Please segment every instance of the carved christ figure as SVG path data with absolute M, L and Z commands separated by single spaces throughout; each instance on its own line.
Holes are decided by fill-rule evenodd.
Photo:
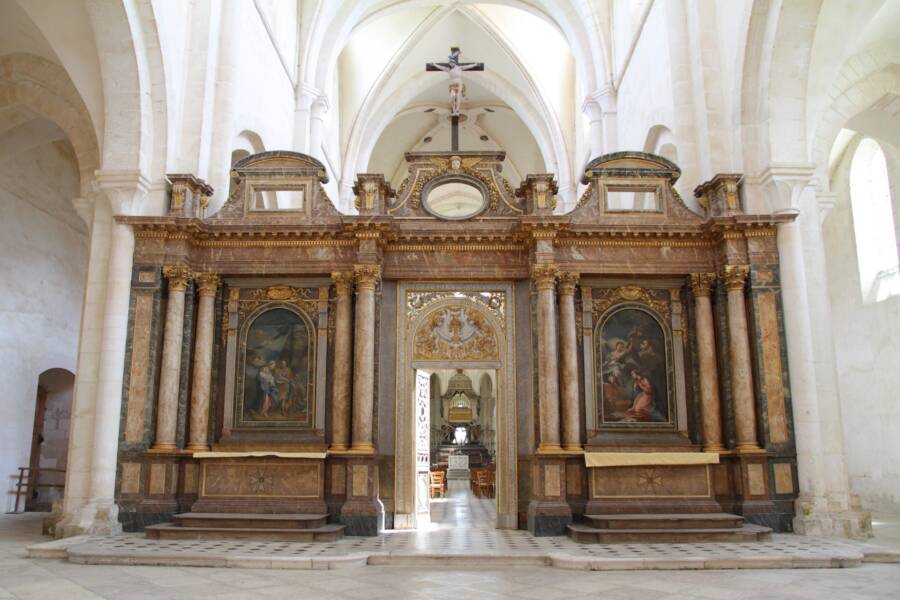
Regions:
M 459 64 L 460 49 L 453 48 L 448 58 L 448 63 L 429 63 L 427 67 L 448 73 L 451 110 L 451 116 L 459 116 L 461 100 L 465 95 L 465 86 L 462 79 L 462 72 L 469 70 L 483 70 L 483 66 L 479 63 L 471 63 Z

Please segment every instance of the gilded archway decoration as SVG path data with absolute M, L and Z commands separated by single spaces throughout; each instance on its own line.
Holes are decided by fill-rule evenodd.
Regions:
M 413 348 L 413 360 L 430 361 L 499 361 L 499 343 L 493 327 L 482 313 L 473 307 L 457 304 L 440 307 L 428 315 L 416 331 Z

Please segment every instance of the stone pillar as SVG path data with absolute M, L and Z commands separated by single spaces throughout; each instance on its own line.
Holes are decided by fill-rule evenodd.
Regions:
M 744 294 L 744 288 L 749 270 L 748 265 L 726 265 L 724 273 L 724 280 L 728 295 L 727 308 L 732 391 L 735 418 L 736 452 L 752 452 L 760 450 L 757 440 L 752 370 Z
M 603 111 L 599 102 L 589 95 L 585 100 L 582 106 L 582 112 L 588 117 L 589 125 L 589 136 L 590 160 L 599 157 L 603 154 Z
M 352 357 L 352 298 L 353 272 L 336 272 L 331 275 L 336 287 L 336 296 L 334 365 L 331 414 L 332 437 L 330 451 L 347 451 L 350 446 L 350 416 Z
M 712 273 L 691 274 L 691 285 L 695 302 L 695 309 L 697 344 L 699 367 L 699 382 L 701 402 L 701 412 L 703 439 L 703 450 L 707 452 L 719 452 L 724 451 L 717 360 L 713 316 L 711 302 L 711 291 L 716 281 L 716 275 Z
M 574 295 L 576 285 L 579 279 L 579 274 L 572 272 L 561 272 L 559 276 L 560 368 L 562 427 L 562 445 L 564 450 L 577 451 L 582 449 L 580 437 L 578 379 L 578 353 Z
M 561 452 L 559 420 L 558 357 L 557 349 L 555 285 L 558 268 L 556 264 L 538 264 L 532 266 L 532 278 L 537 289 L 538 368 L 539 388 L 539 431 L 540 435 L 538 453 L 548 453 Z
M 319 95 L 312 104 L 310 118 L 309 155 L 318 158 L 324 158 L 322 147 L 324 131 L 324 117 L 328 110 L 328 103 L 327 98 L 323 95 Z
M 354 272 L 357 284 L 357 299 L 356 303 L 352 424 L 352 451 L 362 453 L 374 453 L 373 434 L 374 364 L 375 306 L 375 289 L 381 275 L 381 268 L 378 264 L 354 265 Z
M 164 276 L 168 279 L 169 289 L 164 334 L 161 370 L 157 408 L 157 422 L 156 437 L 152 450 L 169 451 L 177 449 L 176 442 L 177 409 L 182 349 L 185 290 L 191 277 L 190 270 L 182 266 L 168 266 L 163 269 Z
M 196 277 L 199 293 L 199 300 L 190 403 L 190 421 L 188 450 L 197 452 L 209 450 L 208 440 L 213 346 L 214 339 L 215 297 L 220 280 L 216 273 L 198 273 Z
M 829 385 L 836 373 L 829 328 L 821 325 L 830 321 L 829 295 L 823 293 L 825 274 L 816 257 L 823 257 L 819 213 L 814 188 L 811 184 L 812 168 L 802 172 L 794 168 L 771 168 L 767 176 L 770 190 L 778 194 L 787 214 L 799 214 L 796 220 L 778 225 L 778 244 L 785 323 L 785 337 L 789 368 L 791 397 L 797 454 L 799 491 L 793 523 L 795 532 L 802 534 L 864 538 L 871 534 L 871 517 L 861 509 L 858 496 L 851 494 L 847 472 L 839 401 L 836 385 Z

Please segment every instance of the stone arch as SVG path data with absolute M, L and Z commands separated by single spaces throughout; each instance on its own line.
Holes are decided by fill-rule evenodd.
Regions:
M 14 53 L 0 57 L 0 108 L 16 105 L 20 105 L 53 122 L 64 131 L 74 149 L 80 175 L 82 196 L 92 192 L 90 184 L 95 171 L 100 165 L 100 151 L 96 134 L 88 110 L 64 69 L 52 62 L 31 54 Z
M 807 2 L 779 2 L 772 0 L 755 0 L 750 11 L 740 89 L 740 137 L 735 141 L 743 150 L 743 172 L 756 175 L 772 162 L 804 163 L 808 161 L 806 121 L 806 84 L 817 21 L 822 2 L 818 0 Z M 774 106 L 780 107 L 776 112 L 769 109 Z
M 346 193 L 349 197 L 353 174 L 365 171 L 372 152 L 379 138 L 396 115 L 388 109 L 393 105 L 404 105 L 435 83 L 432 77 L 423 72 L 401 85 L 381 95 L 371 110 L 360 111 L 361 119 L 353 126 L 344 156 L 342 191 L 342 201 Z M 488 72 L 480 73 L 479 83 L 496 94 L 514 110 L 533 134 L 547 168 L 558 172 L 560 187 L 574 183 L 569 161 L 558 125 L 555 131 L 548 130 L 546 121 L 531 108 L 526 97 L 512 91 L 502 78 Z
M 900 68 L 884 54 L 867 52 L 848 61 L 841 70 L 830 95 L 833 99 L 821 112 L 812 131 L 810 153 L 816 164 L 819 177 L 819 185 L 826 191 L 830 190 L 829 157 L 840 130 L 845 127 L 850 119 L 868 109 L 883 97 L 889 94 L 900 95 Z M 861 77 L 852 75 L 861 72 L 865 66 L 873 66 Z M 849 81 L 853 82 L 843 87 L 836 82 Z
M 419 0 L 410 0 L 401 3 L 374 2 L 355 2 L 339 6 L 335 3 L 320 3 L 312 17 L 311 34 L 300 57 L 307 57 L 302 63 L 302 79 L 319 90 L 329 89 L 337 59 L 354 29 L 368 20 L 395 10 L 417 4 Z M 583 89 L 592 90 L 598 88 L 598 82 L 603 81 L 609 65 L 608 53 L 598 34 L 600 28 L 595 26 L 592 32 L 587 31 L 585 23 L 596 24 L 597 19 L 589 4 L 565 2 L 534 3 L 517 0 L 494 0 L 495 3 L 520 9 L 545 19 L 560 29 L 567 41 L 574 56 L 579 75 L 583 82 Z

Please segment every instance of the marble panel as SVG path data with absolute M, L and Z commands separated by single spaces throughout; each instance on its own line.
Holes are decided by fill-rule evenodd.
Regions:
M 122 467 L 120 486 L 120 492 L 123 494 L 136 494 L 140 492 L 141 463 L 127 462 L 123 462 Z
M 146 293 L 137 293 L 135 300 L 133 330 L 129 385 L 125 426 L 124 441 L 130 443 L 143 442 L 145 429 L 145 410 L 149 381 L 148 373 L 150 354 L 152 307 L 153 309 L 153 295 Z
M 167 465 L 164 463 L 151 463 L 150 466 L 148 490 L 150 495 L 161 495 L 165 493 L 166 489 L 166 483 Z
M 789 463 L 776 463 L 773 465 L 775 492 L 777 494 L 791 494 L 795 492 L 792 473 L 792 465 Z
M 365 465 L 352 465 L 351 470 L 351 495 L 359 497 L 367 496 L 368 486 L 368 467 Z
M 210 462 L 203 463 L 201 496 L 206 498 L 221 497 L 292 498 L 318 498 L 320 494 L 321 463 L 288 461 L 280 462 L 268 461 L 238 460 L 236 461 Z
M 337 496 L 343 496 L 346 492 L 346 464 L 339 462 L 332 464 L 331 479 L 331 494 Z
M 748 464 L 747 467 L 748 491 L 751 496 L 765 495 L 766 491 L 765 478 L 763 465 L 758 463 Z
M 195 463 L 187 463 L 184 467 L 184 493 L 189 494 L 196 494 L 199 489 L 199 465 Z
M 545 496 L 555 498 L 561 496 L 561 477 L 559 465 L 544 465 L 544 482 L 543 490 Z
M 592 494 L 594 498 L 692 498 L 709 497 L 712 491 L 708 465 L 692 465 L 690 466 L 663 466 L 596 468 L 591 468 Z
M 572 496 L 579 496 L 583 493 L 582 486 L 581 469 L 578 464 L 571 463 L 566 464 L 566 487 L 567 495 Z
M 757 296 L 759 308 L 760 333 L 762 350 L 764 385 L 767 407 L 769 434 L 770 440 L 775 443 L 786 443 L 789 439 L 783 379 L 783 367 L 781 357 L 781 348 L 776 305 L 776 296 L 774 291 L 760 291 Z

